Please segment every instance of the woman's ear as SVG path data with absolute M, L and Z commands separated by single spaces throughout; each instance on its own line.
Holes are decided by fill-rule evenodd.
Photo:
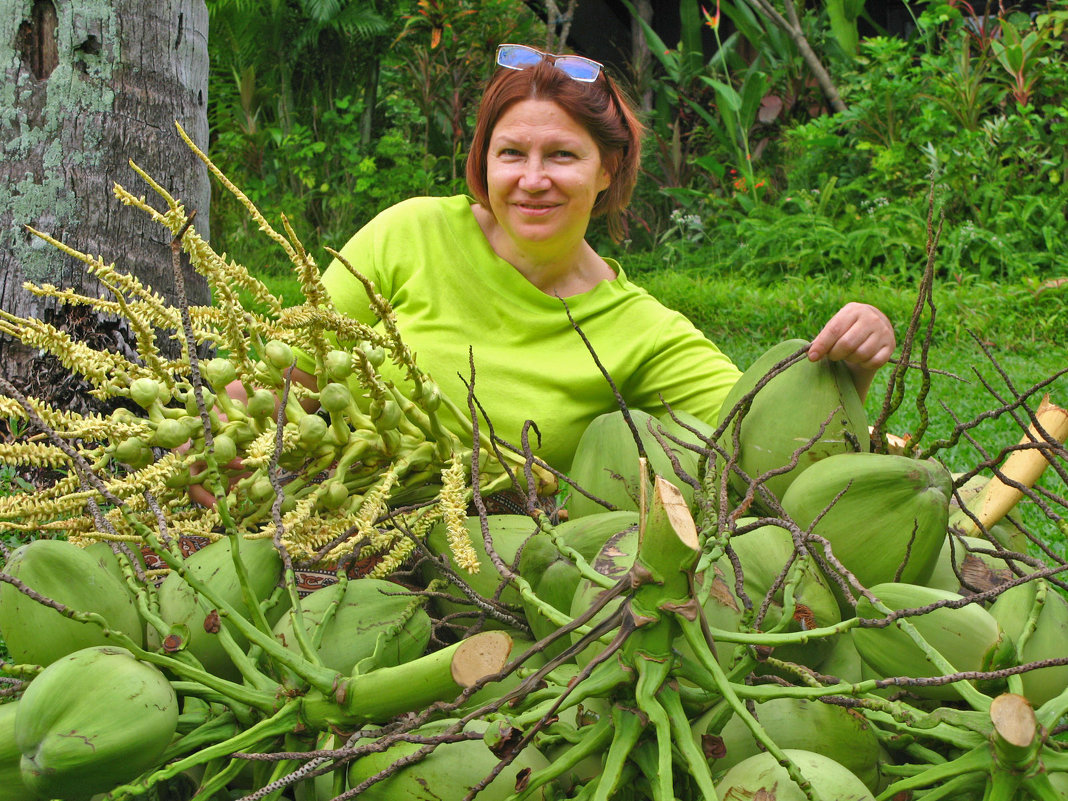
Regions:
M 602 165 L 597 184 L 597 192 L 599 193 L 604 191 L 612 184 L 612 176 L 609 170 L 606 166 Z

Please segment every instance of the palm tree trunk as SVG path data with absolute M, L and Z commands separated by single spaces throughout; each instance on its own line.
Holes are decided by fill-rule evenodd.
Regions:
M 98 294 L 102 289 L 78 261 L 44 245 L 24 229 L 27 225 L 46 232 L 81 251 L 115 262 L 173 301 L 174 283 L 170 268 L 169 234 L 116 202 L 110 189 L 116 181 L 140 195 L 140 181 L 127 164 L 131 159 L 198 213 L 198 228 L 206 237 L 210 194 L 207 172 L 176 135 L 176 120 L 205 151 L 208 133 L 206 112 L 208 87 L 207 14 L 205 0 L 8 0 L 0 5 L 0 232 L 0 308 L 18 315 L 37 317 L 88 335 L 104 335 L 120 344 L 127 336 L 114 322 L 75 312 L 35 298 L 22 288 L 23 281 L 68 286 L 86 294 Z M 47 370 L 19 343 L 0 341 L 0 359 L 9 378 L 35 378 L 36 389 L 48 389 Z M 207 303 L 209 294 L 202 278 L 191 273 L 184 280 L 192 303 Z

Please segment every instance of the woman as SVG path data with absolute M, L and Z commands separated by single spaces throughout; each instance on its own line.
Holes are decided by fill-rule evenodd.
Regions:
M 467 180 L 473 197 L 415 198 L 385 210 L 362 229 L 339 251 L 346 261 L 370 279 L 392 305 L 402 335 L 418 361 L 460 409 L 467 410 L 469 385 L 488 418 L 479 420 L 480 430 L 520 446 L 526 421 L 535 422 L 529 443 L 536 455 L 566 473 L 583 430 L 594 418 L 619 406 L 597 363 L 604 367 L 630 407 L 659 415 L 667 406 L 715 424 L 721 403 L 740 373 L 736 367 L 681 314 L 669 310 L 628 280 L 618 262 L 599 256 L 584 239 L 591 217 L 606 216 L 610 233 L 617 237 L 638 173 L 642 127 L 628 102 L 598 63 L 580 57 L 549 54 L 521 45 L 501 45 L 497 53 L 498 68 L 486 87 L 467 164 Z M 872 306 L 850 303 L 836 314 L 813 341 L 808 358 L 845 361 L 863 397 L 876 370 L 888 360 L 896 343 L 888 318 Z M 325 270 L 323 280 L 338 310 L 370 325 L 376 322 L 363 286 L 339 260 Z M 294 371 L 294 380 L 315 387 L 307 358 Z M 195 484 L 189 492 L 198 503 L 214 504 L 212 494 Z M 388 362 L 380 369 L 400 387 L 406 382 L 401 372 Z M 237 381 L 227 391 L 244 400 L 245 388 Z
M 581 433 L 593 418 L 618 406 L 578 327 L 630 406 L 658 415 L 666 405 L 715 423 L 722 400 L 739 375 L 737 368 L 683 316 L 667 309 L 629 281 L 617 261 L 600 257 L 584 239 L 591 217 L 606 215 L 610 232 L 616 237 L 638 173 L 642 127 L 628 102 L 598 63 L 577 56 L 548 54 L 522 45 L 499 46 L 496 69 L 483 96 L 467 166 L 467 181 L 473 197 L 420 198 L 400 203 L 377 216 L 341 249 L 344 259 L 369 278 L 394 307 L 401 332 L 422 366 L 464 410 L 473 362 L 475 394 L 499 437 L 518 445 L 525 420 L 534 420 L 542 441 L 533 451 L 559 470 L 567 471 Z M 895 344 L 892 327 L 883 313 L 865 304 L 849 304 L 836 314 L 813 341 L 809 358 L 845 360 L 863 396 L 875 371 L 889 359 Z M 339 311 L 374 324 L 362 284 L 338 261 L 325 270 L 323 279 Z

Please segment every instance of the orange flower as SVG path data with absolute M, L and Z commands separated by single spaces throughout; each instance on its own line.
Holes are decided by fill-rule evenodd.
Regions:
M 701 10 L 706 25 L 715 31 L 719 28 L 721 16 L 720 0 L 717 0 L 715 14 L 711 15 L 702 5 Z

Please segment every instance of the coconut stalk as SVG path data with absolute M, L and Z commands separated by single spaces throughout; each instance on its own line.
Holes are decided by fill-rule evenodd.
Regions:
M 967 536 L 979 536 L 1004 518 L 1024 496 L 1026 490 L 1032 488 L 1050 464 L 1049 449 L 1063 444 L 1068 435 L 1068 411 L 1051 403 L 1047 393 L 1043 398 L 1035 414 L 1036 423 L 1032 423 L 1016 448 L 975 497 L 949 521 L 949 525 Z

